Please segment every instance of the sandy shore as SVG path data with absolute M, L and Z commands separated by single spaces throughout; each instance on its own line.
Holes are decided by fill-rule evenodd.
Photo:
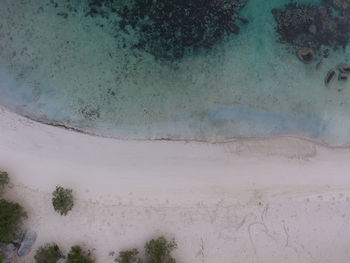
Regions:
M 216 144 L 206 143 L 155 141 L 124 141 L 95 137 L 37 123 L 0 108 L 0 167 L 11 173 L 13 185 L 7 196 L 24 204 L 30 215 L 26 225 L 39 233 L 36 247 L 46 242 L 55 241 L 65 250 L 77 243 L 93 249 L 98 262 L 114 262 L 110 252 L 132 247 L 142 247 L 145 241 L 158 235 L 164 235 L 170 238 L 175 237 L 178 243 L 178 249 L 175 254 L 179 262 L 208 262 L 212 263 L 245 262 L 345 262 L 350 256 L 348 242 L 350 235 L 349 221 L 350 217 L 350 149 L 330 148 L 305 140 L 291 137 L 244 140 Z M 53 211 L 50 201 L 52 191 L 57 184 L 73 188 L 77 199 L 75 209 L 66 217 L 61 217 Z M 28 259 L 22 262 L 32 262 Z

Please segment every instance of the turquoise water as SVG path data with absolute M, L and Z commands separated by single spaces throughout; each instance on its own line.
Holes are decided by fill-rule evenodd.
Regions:
M 56 1 L 57 7 L 50 0 L 0 0 L 0 103 L 17 112 L 43 122 L 61 124 L 95 134 L 130 139 L 156 139 L 219 140 L 240 137 L 270 136 L 290 134 L 305 136 L 334 144 L 346 144 L 350 142 L 350 80 L 344 82 L 334 81 L 326 87 L 323 80 L 329 70 L 350 59 L 350 48 L 332 50 L 329 57 L 323 60 L 322 67 L 315 69 L 318 59 L 309 64 L 302 63 L 286 45 L 279 43 L 271 10 L 296 1 L 280 0 L 249 0 L 239 15 L 249 20 L 248 24 L 240 23 L 240 33 L 227 35 L 210 49 L 198 49 L 176 61 L 157 59 L 150 53 L 132 48 L 135 43 L 135 35 L 116 30 L 113 21 L 118 20 L 118 14 L 110 14 L 109 19 L 98 16 L 86 16 L 86 3 L 70 1 L 76 12 L 69 12 L 66 0 Z M 315 0 L 306 3 L 320 3 Z

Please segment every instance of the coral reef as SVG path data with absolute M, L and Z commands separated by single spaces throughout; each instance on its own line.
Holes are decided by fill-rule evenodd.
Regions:
M 350 15 L 350 0 L 325 0 L 323 1 L 326 6 L 331 7 L 340 12 L 341 16 L 345 16 L 345 17 Z
M 301 4 L 293 3 L 287 4 L 283 9 L 273 9 L 272 13 L 277 23 L 276 30 L 280 37 L 279 40 L 283 43 L 287 43 L 298 49 L 301 48 L 311 48 L 317 51 L 323 46 L 327 46 L 335 48 L 341 47 L 345 48 L 349 41 L 350 35 L 350 0 L 324 0 L 320 5 L 308 4 Z
M 246 24 L 247 20 L 238 16 L 240 9 L 246 4 L 247 0 L 209 0 L 205 1 L 197 0 L 136 0 L 132 1 L 114 0 L 91 0 L 89 5 L 90 9 L 87 14 L 92 16 L 99 15 L 108 18 L 110 13 L 117 13 L 121 18 L 117 24 L 119 30 L 123 30 L 127 32 L 131 30 L 137 35 L 138 41 L 135 47 L 150 53 L 157 58 L 169 60 L 181 59 L 187 50 L 194 50 L 200 48 L 211 48 L 222 39 L 227 34 L 233 33 L 238 34 L 240 30 L 238 23 Z

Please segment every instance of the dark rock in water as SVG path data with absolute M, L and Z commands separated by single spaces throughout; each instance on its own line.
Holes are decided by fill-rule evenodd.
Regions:
M 348 74 L 343 73 L 339 73 L 338 78 L 339 81 L 346 81 L 348 78 Z
M 29 231 L 25 233 L 24 237 L 20 246 L 17 253 L 19 257 L 23 257 L 27 255 L 30 251 L 30 250 L 35 242 L 37 238 L 37 234 L 35 232 L 31 232 Z
M 308 64 L 309 63 L 313 61 L 315 57 L 315 53 L 314 53 L 313 49 L 309 48 L 300 48 L 297 53 L 298 58 L 304 63 Z
M 350 66 L 346 64 L 342 64 L 338 65 L 337 69 L 342 73 L 346 74 L 350 74 Z
M 240 21 L 244 24 L 248 24 L 249 22 L 249 20 L 245 18 L 240 17 L 238 18 L 239 20 Z
M 231 23 L 230 23 L 227 25 L 227 29 L 231 32 L 237 34 L 240 32 L 240 27 L 238 26 L 233 22 Z
M 332 81 L 333 81 L 336 75 L 336 72 L 334 70 L 330 70 L 327 74 L 325 78 L 325 82 L 324 80 L 326 86 L 328 86 L 331 82 Z
M 8 263 L 13 262 L 13 260 L 15 256 L 16 252 L 16 248 L 13 244 L 9 244 L 5 245 L 6 244 L 0 244 L 0 254 L 3 255 L 4 258 L 2 262 L 4 263 Z
M 174 60 L 181 59 L 186 52 L 201 48 L 210 49 L 217 43 L 223 39 L 225 35 L 233 33 L 238 34 L 240 29 L 236 22 L 238 19 L 238 13 L 248 0 L 208 0 L 204 1 L 196 0 L 132 0 L 128 1 L 108 0 L 90 0 L 90 10 L 87 14 L 99 14 L 104 16 L 105 11 L 113 8 L 120 17 L 118 30 L 126 30 L 127 26 L 132 29 L 137 36 L 138 42 L 134 47 L 152 54 L 157 58 L 169 60 Z M 247 22 L 246 20 L 240 19 L 242 21 Z
M 350 15 L 345 15 L 341 12 L 334 10 L 334 6 L 326 3 L 328 1 L 323 1 L 321 5 L 289 3 L 283 9 L 276 9 L 272 10 L 273 15 L 277 23 L 276 30 L 280 37 L 280 42 L 289 44 L 296 48 L 306 47 L 313 48 L 316 52 L 323 46 L 327 46 L 335 48 L 340 47 L 345 48 L 349 41 L 350 37 Z M 331 1 L 331 2 L 342 1 L 342 0 Z
M 58 16 L 61 16 L 66 19 L 68 18 L 68 14 L 63 12 L 57 13 Z

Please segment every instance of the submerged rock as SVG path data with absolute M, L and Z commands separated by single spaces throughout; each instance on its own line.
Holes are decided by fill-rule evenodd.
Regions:
M 339 81 L 346 81 L 348 78 L 348 74 L 343 73 L 339 73 L 338 78 Z
M 27 255 L 30 251 L 30 250 L 35 242 L 37 237 L 37 235 L 35 232 L 31 232 L 30 231 L 26 232 L 19 248 L 17 253 L 19 257 L 23 257 Z
M 338 65 L 337 69 L 342 73 L 346 74 L 350 74 L 350 66 L 346 64 L 342 64 Z
M 239 20 L 240 21 L 244 24 L 248 24 L 249 22 L 249 20 L 245 18 L 240 17 L 238 18 Z
M 327 74 L 324 81 L 326 86 L 328 86 L 334 79 L 336 75 L 336 72 L 334 70 L 330 70 Z
M 308 48 L 302 48 L 298 50 L 297 55 L 298 57 L 302 62 L 307 64 L 311 62 L 315 59 L 315 54 L 313 50 L 314 49 Z

